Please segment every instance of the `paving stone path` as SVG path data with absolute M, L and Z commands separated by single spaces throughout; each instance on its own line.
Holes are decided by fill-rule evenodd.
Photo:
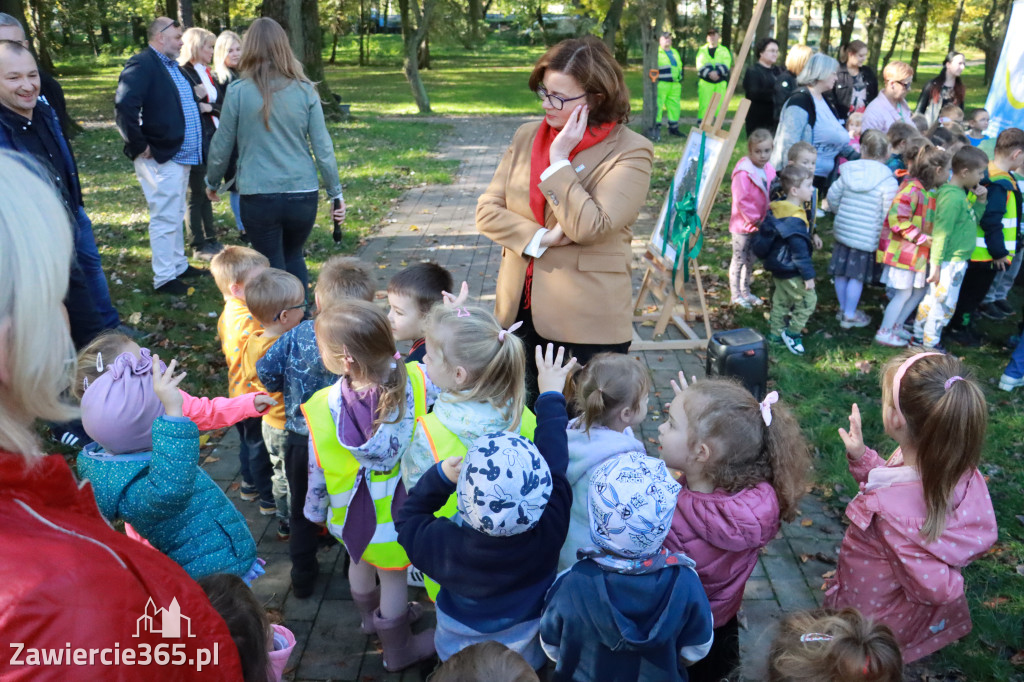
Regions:
M 424 185 L 407 191 L 358 255 L 375 266 L 378 290 L 384 290 L 390 277 L 408 263 L 428 258 L 450 269 L 456 282 L 468 280 L 472 296 L 486 305 L 493 300 L 501 248 L 476 232 L 474 220 L 476 200 L 486 187 L 515 129 L 529 119 L 506 117 L 444 119 L 453 128 L 438 151 L 441 158 L 457 160 L 461 164 L 451 185 Z M 291 596 L 287 545 L 276 538 L 276 522 L 258 514 L 256 505 L 238 500 L 237 438 L 233 429 L 218 444 L 204 467 L 222 485 L 246 516 L 266 563 L 267 574 L 255 583 L 254 590 L 272 612 L 294 632 L 298 641 L 285 678 L 296 681 L 333 680 L 421 680 L 432 666 L 391 675 L 384 671 L 378 641 L 359 632 L 359 617 L 352 603 L 345 571 L 345 556 L 338 546 L 320 551 L 321 574 L 313 598 L 300 600 Z M 773 625 L 783 612 L 820 606 L 822 574 L 832 569 L 843 526 L 810 495 L 801 504 L 802 515 L 795 524 L 785 524 L 780 535 L 767 546 L 746 588 L 741 620 L 741 644 L 745 680 L 765 680 L 763 664 Z M 651 414 L 640 432 L 652 456 L 657 456 L 656 436 L 661 415 L 657 406 L 673 395 L 669 383 L 680 370 L 699 377 L 704 375 L 704 353 L 651 351 L 633 354 L 649 367 L 654 381 Z M 650 205 L 641 215 L 634 231 L 642 238 L 633 243 L 637 263 L 659 207 Z M 417 627 L 430 627 L 434 619 L 429 611 Z M 637 267 L 633 287 L 638 288 L 640 273 Z

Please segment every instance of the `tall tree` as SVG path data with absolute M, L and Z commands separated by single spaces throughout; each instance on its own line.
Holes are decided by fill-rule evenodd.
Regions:
M 0 0 L 0 12 L 6 13 L 16 18 L 23 26 L 27 26 L 25 13 L 24 0 Z
M 468 15 L 470 40 L 475 44 L 479 43 L 481 39 L 481 27 L 484 18 L 483 13 L 483 5 L 481 0 L 469 0 L 469 10 Z
M 658 37 L 666 9 L 666 4 L 661 0 L 633 0 L 630 7 L 635 13 L 640 27 L 642 55 L 642 73 L 646 74 L 657 67 Z M 646 132 L 653 130 L 657 106 L 656 83 L 645 77 L 643 81 L 643 89 L 641 123 L 641 129 Z
M 819 50 L 827 55 L 831 50 L 831 35 L 833 12 L 835 7 L 834 0 L 824 0 L 821 34 L 819 42 Z
M 423 0 L 422 8 L 418 0 L 399 0 L 400 14 L 402 23 L 404 62 L 404 73 L 410 85 L 414 99 L 420 113 L 431 113 L 429 98 L 420 73 L 420 50 L 427 36 L 430 18 L 437 0 Z
M 869 53 L 867 65 L 877 73 L 881 52 L 881 47 L 892 0 L 879 0 L 873 6 L 871 14 L 865 29 L 868 37 L 868 47 Z
M 261 11 L 262 16 L 273 18 L 282 25 L 288 35 L 290 44 L 294 54 L 302 62 L 306 76 L 318 84 L 317 88 L 325 114 L 329 118 L 338 118 L 343 114 L 324 76 L 322 53 L 322 33 L 320 29 L 319 10 L 316 0 L 263 0 Z
M 96 0 L 96 11 L 100 26 L 101 38 L 102 43 L 108 45 L 112 42 L 110 27 L 110 22 L 108 17 L 107 0 Z
M 48 71 L 54 71 L 54 67 L 50 47 L 50 39 L 48 29 L 53 23 L 53 5 L 45 0 L 30 0 L 31 25 L 30 40 L 34 37 L 35 43 L 36 55 L 40 66 Z M 26 28 L 28 33 L 28 25 L 23 24 Z
M 909 4 L 903 6 L 899 19 L 895 27 L 893 36 L 888 50 L 880 62 L 882 66 L 889 63 L 891 60 L 895 51 L 896 45 L 899 39 L 903 25 L 909 14 Z
M 734 55 L 738 52 L 745 34 L 746 27 L 749 25 L 753 12 L 753 0 L 738 0 L 738 14 L 736 24 L 738 30 L 734 38 L 734 43 L 727 46 Z M 762 33 L 758 32 L 758 37 L 762 37 Z
M 990 85 L 995 71 L 1005 38 L 1013 0 L 992 0 L 989 11 L 982 23 L 982 28 L 985 41 L 984 49 L 985 57 L 985 86 Z
M 947 52 L 952 52 L 955 50 L 956 40 L 964 7 L 964 0 L 959 0 L 959 2 L 952 23 L 948 43 Z
M 602 25 L 602 39 L 611 51 L 615 51 L 616 36 L 620 26 L 625 4 L 625 0 L 611 0 L 608 11 Z
M 916 0 L 915 24 L 916 26 L 915 36 L 911 55 L 910 66 L 914 72 L 914 79 L 916 81 L 921 52 L 923 48 L 926 36 L 928 11 L 929 9 L 929 0 Z
M 179 8 L 178 19 L 184 29 L 194 26 L 193 5 L 192 0 L 178 0 Z
M 843 17 L 843 22 L 841 25 L 840 45 L 847 45 L 851 39 L 858 9 L 858 0 L 848 0 L 847 5 L 846 13 Z
M 705 33 L 713 28 L 716 28 L 714 12 L 715 8 L 715 0 L 705 0 L 704 33 Z M 670 4 L 675 4 L 675 0 L 666 0 Z
M 733 20 L 734 0 L 722 0 L 721 31 L 721 44 L 725 46 L 732 52 L 733 34 Z
M 788 52 L 789 34 L 789 17 L 792 0 L 777 0 L 775 24 L 775 38 L 778 43 L 779 49 L 779 55 L 778 62 L 784 63 Z
M 811 24 L 811 0 L 802 0 L 802 21 L 799 40 L 801 44 L 808 44 Z

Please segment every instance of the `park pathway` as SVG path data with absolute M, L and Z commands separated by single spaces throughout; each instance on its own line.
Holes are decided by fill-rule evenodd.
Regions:
M 438 150 L 441 158 L 457 160 L 460 165 L 452 185 L 423 185 L 407 191 L 357 255 L 373 265 L 379 291 L 383 292 L 390 277 L 408 263 L 430 259 L 450 269 L 456 282 L 468 280 L 473 298 L 487 305 L 493 301 L 501 248 L 476 232 L 474 221 L 476 200 L 487 185 L 515 129 L 528 119 L 504 117 L 444 119 L 453 128 Z M 283 621 L 296 634 L 297 642 L 285 679 L 300 681 L 338 680 L 368 682 L 379 680 L 421 680 L 432 668 L 390 675 L 383 670 L 377 639 L 362 635 L 344 571 L 344 555 L 337 546 L 320 551 L 321 574 L 313 598 L 298 601 L 290 593 L 288 546 L 276 538 L 276 522 L 258 515 L 255 505 L 238 500 L 237 440 L 232 429 L 203 464 L 244 513 L 259 544 L 260 555 L 267 559 L 267 574 L 254 584 L 255 592 L 271 611 L 272 618 Z M 822 574 L 832 569 L 843 527 L 815 496 L 808 496 L 801 505 L 802 514 L 796 523 L 786 524 L 778 537 L 765 549 L 746 588 L 741 620 L 741 647 L 745 664 L 744 680 L 764 680 L 763 663 L 774 625 L 782 612 L 820 606 Z M 657 456 L 656 436 L 662 413 L 658 407 L 672 396 L 669 381 L 682 369 L 689 375 L 704 375 L 704 353 L 684 351 L 672 352 L 654 351 L 634 354 L 649 367 L 654 380 L 651 413 L 640 434 L 652 456 Z M 635 230 L 643 238 L 649 233 L 658 207 L 649 207 L 641 215 Z M 637 260 L 643 248 L 643 239 L 633 242 Z M 428 627 L 434 620 L 429 612 L 418 627 Z M 416 120 L 409 125 L 430 124 Z

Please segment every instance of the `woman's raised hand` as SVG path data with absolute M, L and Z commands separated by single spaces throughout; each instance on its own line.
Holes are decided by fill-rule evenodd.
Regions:
M 858 460 L 864 455 L 866 448 L 863 439 L 861 418 L 858 405 L 853 403 L 849 420 L 849 431 L 840 427 L 838 431 L 840 436 L 844 443 L 849 458 L 853 460 Z
M 183 416 L 183 398 L 177 386 L 187 374 L 183 372 L 175 376 L 174 372 L 177 367 L 177 361 L 173 359 L 164 372 L 160 371 L 160 357 L 155 354 L 152 358 L 152 372 L 154 392 L 164 405 L 167 416 L 178 417 Z
M 548 342 L 546 350 L 539 344 L 535 349 L 535 356 L 538 373 L 538 390 L 540 394 L 551 391 L 562 393 L 565 387 L 566 378 L 577 362 L 575 357 L 570 358 L 563 366 L 565 347 L 559 346 L 556 355 L 554 349 L 554 344 Z
M 588 105 L 577 105 L 564 126 L 555 138 L 550 147 L 549 160 L 551 164 L 564 160 L 568 160 L 569 155 L 582 140 L 587 127 L 589 111 Z

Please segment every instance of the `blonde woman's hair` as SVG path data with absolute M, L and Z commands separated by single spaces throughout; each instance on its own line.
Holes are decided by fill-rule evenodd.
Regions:
M 799 76 L 803 70 L 814 51 L 812 48 L 804 44 L 797 44 L 789 48 L 785 62 L 785 68 L 795 76 Z
M 275 322 L 275 318 L 284 310 L 290 307 L 300 305 L 305 301 L 305 290 L 300 280 L 295 276 L 285 271 L 273 268 L 266 268 L 247 281 L 245 285 L 245 294 L 246 306 L 257 321 L 265 327 Z
M 114 330 L 107 330 L 99 335 L 78 353 L 76 375 L 71 387 L 71 394 L 80 401 L 86 389 L 102 373 L 98 368 L 101 360 L 103 366 L 112 364 L 117 356 L 126 351 L 127 347 L 134 342 L 130 337 Z
M 183 44 L 177 61 L 180 66 L 184 66 L 198 59 L 199 52 L 203 44 L 207 41 L 216 41 L 216 35 L 206 29 L 195 27 L 190 27 L 182 35 Z
M 238 34 L 229 30 L 225 30 L 218 35 L 214 46 L 213 67 L 213 71 L 216 81 L 222 85 L 229 83 L 235 77 L 232 71 L 226 64 L 226 59 L 233 43 L 237 42 L 241 46 L 242 40 Z
M 712 453 L 705 472 L 715 486 L 732 494 L 767 481 L 776 492 L 782 520 L 791 521 L 796 517 L 798 502 L 805 492 L 805 485 L 811 462 L 808 446 L 794 417 L 781 400 L 771 405 L 772 420 L 770 425 L 765 424 L 759 403 L 749 391 L 735 380 L 721 378 L 697 381 L 683 392 L 683 407 L 689 423 L 690 447 L 696 447 L 702 443 L 707 443 Z
M 501 334 L 503 329 L 492 314 L 481 307 L 471 306 L 455 309 L 437 305 L 430 313 L 425 326 L 425 336 L 431 355 L 448 368 L 462 367 L 469 373 L 465 390 L 449 394 L 452 400 L 486 402 L 498 410 L 511 425 L 510 430 L 518 429 L 525 402 L 525 351 L 523 341 L 512 333 Z
M 888 626 L 865 619 L 856 609 L 848 608 L 837 613 L 821 610 L 791 614 L 783 619 L 769 650 L 769 682 L 901 682 L 903 678 L 903 664 L 900 648 L 892 631 Z
M 269 121 L 273 95 L 276 91 L 284 89 L 294 81 L 314 85 L 306 76 L 301 62 L 294 56 L 286 33 L 279 23 L 267 16 L 255 20 L 246 33 L 242 45 L 242 53 L 239 66 L 242 77 L 252 79 L 260 93 L 263 101 L 261 112 L 266 130 L 270 130 Z
M 539 678 L 535 670 L 522 656 L 505 645 L 495 641 L 486 641 L 469 646 L 451 657 L 429 678 L 431 682 L 465 682 L 473 680 L 485 680 L 489 682 L 538 682 Z
M 389 320 L 379 306 L 361 300 L 347 299 L 337 302 L 317 316 L 315 324 L 316 339 L 325 368 L 337 375 L 346 374 L 345 358 L 349 358 L 348 374 L 351 379 L 373 383 L 381 387 L 374 424 L 375 428 L 382 423 L 398 423 L 405 415 L 407 375 L 406 368 L 400 358 L 396 358 L 397 351 Z
M 26 157 L 0 150 L 0 187 L 10 188 L 0 193 L 0 284 L 0 346 L 4 351 L 6 380 L 0 380 L 0 450 L 18 454 L 30 461 L 43 453 L 32 424 L 35 419 L 63 422 L 77 417 L 77 410 L 61 399 L 61 394 L 69 385 L 74 364 L 74 350 L 62 305 L 67 290 L 73 253 L 72 228 L 70 217 L 44 169 Z
M 984 394 L 968 368 L 953 355 L 932 355 L 919 358 L 910 365 L 900 382 L 899 407 L 906 421 L 909 438 L 916 448 L 927 514 L 920 534 L 929 542 L 934 542 L 945 528 L 952 492 L 962 478 L 978 467 L 987 427 L 988 410 Z M 893 405 L 893 380 L 900 365 L 916 353 L 906 351 L 891 359 L 883 368 L 881 380 L 884 406 Z M 953 377 L 961 377 L 956 380 L 946 385 Z
M 607 426 L 622 409 L 629 408 L 637 411 L 648 396 L 651 386 L 650 374 L 638 360 L 628 355 L 611 353 L 602 353 L 593 357 L 576 377 L 574 396 L 581 425 L 588 434 L 593 425 Z
M 914 71 L 908 63 L 896 60 L 888 63 L 883 70 L 882 74 L 884 82 L 901 81 L 914 78 Z
M 231 295 L 231 285 L 244 284 L 253 272 L 260 269 L 269 268 L 270 264 L 266 256 L 248 247 L 230 245 L 215 255 L 211 261 L 210 269 L 218 289 L 225 295 Z

